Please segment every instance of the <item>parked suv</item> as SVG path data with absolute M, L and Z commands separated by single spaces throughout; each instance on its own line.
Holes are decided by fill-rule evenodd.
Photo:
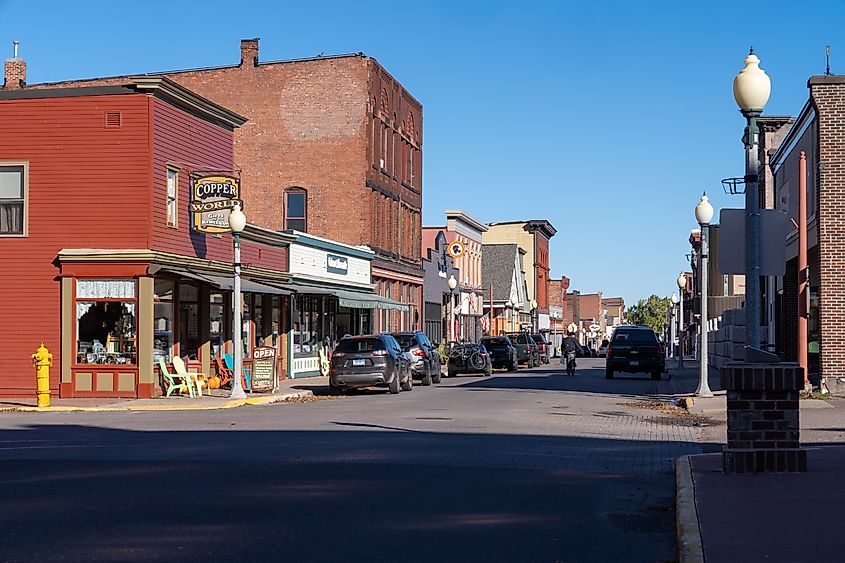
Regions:
M 528 332 L 518 332 L 516 333 L 506 333 L 507 336 L 517 349 L 518 362 L 527 364 L 527 367 L 531 368 L 540 365 L 539 352 L 536 344 L 530 336 Z
M 531 337 L 537 345 L 541 363 L 544 364 L 550 364 L 549 356 L 550 358 L 549 346 L 545 340 L 544 336 L 541 334 L 532 334 Z
M 410 391 L 413 385 L 408 355 L 404 353 L 395 338 L 388 333 L 375 335 L 347 337 L 340 340 L 332 355 L 329 385 L 331 395 L 343 394 L 350 388 L 375 387 L 388 387 L 390 394 L 397 394 L 401 390 Z
M 613 379 L 615 371 L 634 372 L 649 372 L 653 380 L 659 380 L 665 368 L 665 358 L 663 346 L 654 331 L 650 327 L 634 326 L 619 326 L 615 331 L 606 351 L 606 378 Z
M 518 369 L 517 350 L 506 335 L 498 336 L 485 337 L 481 339 L 481 343 L 488 352 L 490 356 L 491 363 L 493 368 L 504 368 L 510 371 L 514 371 Z
M 428 386 L 433 383 L 441 383 L 441 358 L 435 347 L 422 331 L 404 332 L 391 333 L 405 352 L 410 354 L 411 362 L 410 366 L 412 377 L 421 381 L 423 386 Z

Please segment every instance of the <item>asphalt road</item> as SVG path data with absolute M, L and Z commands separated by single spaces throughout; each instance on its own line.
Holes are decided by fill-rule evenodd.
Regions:
M 675 559 L 673 462 L 678 456 L 705 451 L 693 426 L 637 404 L 641 399 L 694 387 L 694 381 L 651 381 L 646 374 L 604 380 L 603 360 L 580 360 L 576 377 L 565 377 L 558 364 L 485 378 L 470 376 L 446 379 L 441 385 L 390 396 L 382 392 L 366 392 L 335 400 L 213 411 L 94 413 L 0 413 L 0 561 L 658 561 Z

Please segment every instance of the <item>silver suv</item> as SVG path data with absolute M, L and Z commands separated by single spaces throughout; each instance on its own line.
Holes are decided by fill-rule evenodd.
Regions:
M 421 380 L 423 386 L 428 386 L 433 383 L 441 383 L 441 359 L 436 346 L 428 340 L 427 336 L 421 331 L 401 332 L 391 333 L 401 346 L 403 351 L 410 355 L 411 363 L 411 372 L 414 379 Z

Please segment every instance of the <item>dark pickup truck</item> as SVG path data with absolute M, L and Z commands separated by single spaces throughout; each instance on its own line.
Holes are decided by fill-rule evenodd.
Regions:
M 665 369 L 665 356 L 663 346 L 652 329 L 648 327 L 636 326 L 620 326 L 615 331 L 606 351 L 606 378 L 613 379 L 615 371 L 632 372 L 643 372 L 650 373 L 653 380 L 659 380 Z

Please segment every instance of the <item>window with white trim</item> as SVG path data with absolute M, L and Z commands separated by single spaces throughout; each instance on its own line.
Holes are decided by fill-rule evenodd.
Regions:
M 25 165 L 0 165 L 0 235 L 23 235 L 25 231 Z
M 179 174 L 177 170 L 169 168 L 167 170 L 167 201 L 166 205 L 167 225 L 174 228 L 178 227 L 178 196 Z

